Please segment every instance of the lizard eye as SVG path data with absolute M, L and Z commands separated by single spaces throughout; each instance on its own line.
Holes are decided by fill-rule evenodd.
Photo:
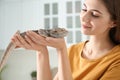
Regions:
M 56 30 L 53 32 L 58 32 Z

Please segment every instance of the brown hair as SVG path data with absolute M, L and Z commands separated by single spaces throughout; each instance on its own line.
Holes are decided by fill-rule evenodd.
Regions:
M 112 28 L 111 29 L 109 33 L 109 36 L 113 43 L 118 44 L 120 44 L 120 0 L 102 0 L 102 1 L 106 7 L 111 16 L 111 18 L 114 22 L 115 21 L 116 26 Z

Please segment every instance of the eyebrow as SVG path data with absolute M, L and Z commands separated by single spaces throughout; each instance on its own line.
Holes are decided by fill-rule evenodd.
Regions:
M 95 11 L 101 14 L 102 14 L 99 10 L 93 9 L 91 10 L 94 11 Z M 87 8 L 86 4 L 84 3 L 83 5 Z

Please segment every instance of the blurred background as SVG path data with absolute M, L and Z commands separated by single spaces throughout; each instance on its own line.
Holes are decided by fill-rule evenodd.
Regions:
M 47 29 L 52 28 L 58 27 L 65 28 L 69 31 L 69 33 L 67 37 L 65 37 L 66 42 L 68 47 L 71 45 L 85 40 L 89 38 L 81 33 L 80 30 L 81 29 L 80 22 L 80 12 L 82 5 L 83 0 L 0 0 L 0 58 L 2 57 L 3 53 L 7 46 L 10 41 L 11 38 L 16 31 L 19 30 L 22 32 L 26 31 L 27 30 L 31 30 L 43 28 Z M 36 70 L 36 52 L 34 51 L 22 49 L 17 49 L 13 51 L 9 57 L 6 65 L 2 72 L 0 74 L 1 80 L 32 80 L 31 75 L 32 72 Z M 51 70 L 53 74 L 54 75 L 57 70 L 58 63 L 56 50 L 54 48 L 48 47 L 50 55 L 50 62 Z

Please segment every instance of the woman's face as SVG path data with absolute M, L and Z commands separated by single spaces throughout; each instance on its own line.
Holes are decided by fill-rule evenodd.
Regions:
M 83 8 L 80 14 L 81 25 L 82 27 L 81 26 L 81 31 L 83 34 L 90 35 L 103 35 L 109 32 L 110 28 L 112 28 L 113 24 L 113 22 L 110 18 L 110 14 L 108 13 L 107 9 L 101 1 L 102 0 L 85 0 L 85 3 L 83 4 Z

